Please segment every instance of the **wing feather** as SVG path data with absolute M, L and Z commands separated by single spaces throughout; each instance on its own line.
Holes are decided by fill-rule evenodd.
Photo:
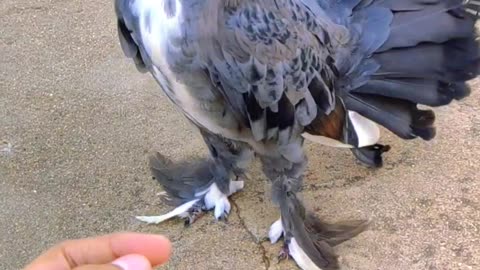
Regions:
M 223 18 L 214 41 L 219 48 L 208 55 L 210 65 L 205 65 L 208 70 L 218 72 L 221 90 L 226 97 L 235 96 L 239 93 L 243 94 L 244 109 L 256 140 L 280 138 L 287 143 L 295 130 L 303 130 L 297 126 L 308 126 L 317 117 L 319 110 L 324 114 L 330 113 L 335 106 L 334 81 L 338 72 L 335 66 L 328 33 L 322 28 L 322 24 L 306 6 L 292 1 L 266 0 L 261 2 L 251 3 L 244 1 L 224 10 Z

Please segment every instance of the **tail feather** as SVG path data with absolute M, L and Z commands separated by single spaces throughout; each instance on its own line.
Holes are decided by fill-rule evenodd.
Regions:
M 478 1 L 449 0 L 433 0 L 429 1 L 415 0 L 388 0 L 384 1 L 361 1 L 353 10 L 351 25 L 352 37 L 358 36 L 357 47 L 351 57 L 344 57 L 352 60 L 340 59 L 338 69 L 345 71 L 341 76 L 339 96 L 343 100 L 346 110 L 355 112 L 385 127 L 403 139 L 413 139 L 419 137 L 425 140 L 431 140 L 436 134 L 434 124 L 435 117 L 432 110 L 419 110 L 417 105 L 438 106 L 448 105 L 454 100 L 459 100 L 469 95 L 470 91 L 467 81 L 478 76 L 480 72 L 480 48 L 475 29 L 475 23 L 479 16 L 470 16 L 474 10 L 477 15 L 480 5 Z M 394 16 L 387 28 L 368 23 L 370 16 L 378 14 L 379 8 L 385 8 Z M 368 40 L 378 43 L 378 39 L 369 39 L 369 32 L 382 31 L 378 36 L 388 35 L 386 39 L 372 54 L 366 54 L 372 47 Z M 378 20 L 373 16 L 372 22 Z
M 366 146 L 368 147 L 355 148 L 351 149 L 352 152 L 355 157 L 362 163 L 366 166 L 372 168 L 381 168 L 383 165 L 383 161 L 382 154 L 389 151 L 392 148 L 388 145 L 374 144 L 376 145 Z
M 382 46 L 379 51 L 384 51 L 396 48 L 412 47 L 424 42 L 441 43 L 454 39 L 465 38 L 470 37 L 474 26 L 474 20 L 464 18 L 466 14 L 462 5 L 462 0 L 449 0 L 438 1 L 430 3 L 417 4 L 417 9 L 408 9 L 411 2 L 426 2 L 424 1 L 400 1 L 396 0 L 397 5 L 403 5 L 392 9 L 394 16 L 390 29 L 390 34 L 388 39 Z
M 413 139 L 419 136 L 426 140 L 432 139 L 435 135 L 435 128 L 432 126 L 434 121 L 434 113 L 430 110 L 419 110 L 414 103 L 408 101 L 372 95 L 360 94 L 350 94 L 345 100 L 346 106 L 352 110 L 357 112 L 365 117 L 374 121 L 380 124 L 404 139 Z
M 454 100 L 459 100 L 469 95 L 471 90 L 466 82 L 480 74 L 480 48 L 475 29 L 475 23 L 479 16 L 471 16 L 480 9 L 480 1 L 450 0 L 348 0 L 325 4 L 332 14 L 333 20 L 346 25 L 351 33 L 352 45 L 350 49 L 339 49 L 336 56 L 336 64 L 340 74 L 339 80 L 336 84 L 340 110 L 336 109 L 333 115 L 318 115 L 311 126 L 306 129 L 309 139 L 325 144 L 340 147 L 352 147 L 357 156 L 367 160 L 371 164 L 381 164 L 381 152 L 370 151 L 368 146 L 377 144 L 378 128 L 375 124 L 380 124 L 403 139 L 413 139 L 419 137 L 426 140 L 432 139 L 436 133 L 434 125 L 435 117 L 433 111 L 417 109 L 419 104 L 434 107 L 448 105 Z M 365 118 L 360 122 L 354 121 L 361 116 Z M 323 132 L 328 128 L 336 132 Z M 341 144 L 333 144 L 331 138 Z M 335 113 L 343 110 L 343 114 Z
M 449 104 L 454 99 L 460 99 L 468 95 L 469 89 L 466 85 L 462 84 L 452 83 L 452 84 L 431 79 L 411 78 L 396 78 L 384 77 L 386 78 L 372 79 L 363 86 L 352 91 L 354 93 L 378 95 L 415 102 L 429 106 L 440 106 Z
M 423 43 L 417 46 L 406 48 L 398 48 L 375 54 L 373 58 L 380 65 L 380 69 L 376 72 L 377 76 L 409 78 L 435 79 L 441 81 L 466 81 L 471 79 L 478 75 L 480 59 L 479 45 L 472 33 L 472 37 L 468 38 L 450 40 L 442 44 L 427 43 Z

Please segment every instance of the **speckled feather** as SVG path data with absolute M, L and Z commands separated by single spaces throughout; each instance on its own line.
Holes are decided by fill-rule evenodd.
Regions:
M 242 94 L 246 109 L 245 113 L 248 117 L 255 140 L 271 139 L 286 140 L 279 143 L 288 143 L 289 137 L 277 136 L 283 131 L 291 132 L 296 126 L 308 126 L 317 115 L 317 107 L 327 114 L 333 109 L 335 92 L 332 86 L 335 79 L 335 65 L 327 60 L 332 55 L 329 35 L 317 20 L 313 13 L 304 6 L 293 1 L 252 1 L 242 1 L 234 8 L 227 8 L 223 14 L 224 24 L 220 24 L 215 42 L 217 46 L 208 56 L 212 64 L 207 66 L 208 71 L 217 75 L 222 86 L 223 94 L 233 100 L 238 92 Z M 312 80 L 323 87 L 312 87 Z M 237 93 L 231 93 L 226 90 L 233 90 Z M 315 100 L 319 96 L 323 98 Z

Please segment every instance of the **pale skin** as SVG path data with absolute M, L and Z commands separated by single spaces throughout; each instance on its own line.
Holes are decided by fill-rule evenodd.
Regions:
M 171 252 L 171 244 L 169 240 L 161 235 L 144 234 L 125 232 L 127 233 L 117 233 L 95 237 L 75 240 L 68 240 L 57 245 L 42 254 L 22 270 L 129 270 L 150 270 L 154 267 L 163 264 L 170 258 Z

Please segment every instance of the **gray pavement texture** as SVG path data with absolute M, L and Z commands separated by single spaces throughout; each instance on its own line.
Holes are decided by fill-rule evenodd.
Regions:
M 19 269 L 43 250 L 60 240 L 128 230 L 165 234 L 174 242 L 174 254 L 166 269 L 296 269 L 293 262 L 277 263 L 276 258 L 281 244 L 272 245 L 263 240 L 269 226 L 279 215 L 270 202 L 267 181 L 260 172 L 258 164 L 252 166 L 252 176 L 244 191 L 233 197 L 234 207 L 227 223 L 214 221 L 212 216 L 205 216 L 190 228 L 184 228 L 181 221 L 173 220 L 157 226 L 144 225 L 134 219 L 135 215 L 163 213 L 169 209 L 162 204 L 158 195 L 162 188 L 151 179 L 146 157 L 153 151 L 159 151 L 175 160 L 203 155 L 206 150 L 198 134 L 166 99 L 150 76 L 138 74 L 132 63 L 123 57 L 117 40 L 112 1 L 2 0 L 0 7 L 0 269 Z M 438 137 L 432 142 L 412 141 L 404 142 L 386 133 L 383 141 L 394 147 L 386 156 L 385 167 L 379 170 L 371 170 L 358 165 L 348 151 L 307 144 L 310 161 L 304 196 L 307 203 L 320 216 L 330 221 L 349 219 L 370 218 L 375 222 L 370 230 L 336 248 L 346 269 L 480 269 L 480 108 L 480 92 L 476 91 L 468 100 L 438 110 Z

